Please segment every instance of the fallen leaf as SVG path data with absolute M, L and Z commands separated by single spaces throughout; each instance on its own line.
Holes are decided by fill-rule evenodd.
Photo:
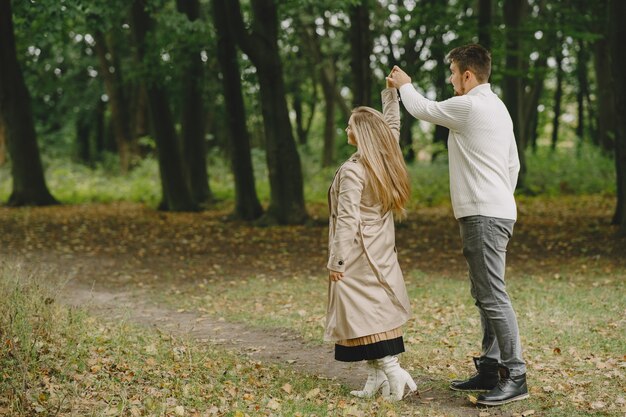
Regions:
M 343 416 L 358 417 L 364 417 L 364 412 L 360 410 L 355 406 L 351 406 L 347 408 L 343 411 Z
M 605 403 L 601 401 L 591 402 L 591 408 L 595 410 L 604 408 L 605 407 Z
M 306 399 L 310 399 L 315 397 L 319 395 L 320 391 L 320 389 L 319 388 L 315 388 L 306 393 Z
M 184 407 L 179 405 L 175 407 L 175 411 L 176 415 L 180 416 L 184 416 L 185 415 L 185 411 Z
M 267 404 L 267 407 L 273 410 L 279 410 L 281 407 L 280 403 L 275 399 L 274 400 L 273 398 L 269 400 Z
M 286 384 L 282 386 L 282 390 L 286 392 L 287 394 L 291 394 L 292 390 L 292 386 L 288 383 L 286 383 Z
M 469 401 L 473 404 L 477 404 L 477 397 L 476 397 L 472 395 L 469 395 L 467 396 Z

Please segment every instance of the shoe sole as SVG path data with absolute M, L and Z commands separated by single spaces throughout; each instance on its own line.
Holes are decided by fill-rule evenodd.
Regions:
M 477 400 L 477 404 L 491 406 L 498 406 L 506 404 L 515 401 L 517 401 L 529 398 L 529 394 L 527 393 L 526 393 L 510 399 L 499 401 L 495 401 Z
M 491 390 L 489 389 L 463 389 L 450 386 L 449 388 L 452 390 L 459 392 L 488 392 Z

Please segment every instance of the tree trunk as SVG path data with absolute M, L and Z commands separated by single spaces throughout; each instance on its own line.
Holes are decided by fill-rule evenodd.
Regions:
M 133 87 L 133 93 L 131 109 L 132 119 L 132 132 L 135 138 L 139 138 L 150 135 L 150 120 L 148 106 L 147 92 L 145 84 L 142 80 L 138 80 Z
M 278 48 L 278 17 L 275 3 L 271 0 L 251 0 L 253 21 L 251 33 L 245 28 L 239 0 L 230 0 L 228 4 L 228 23 L 233 29 L 240 47 L 250 58 L 256 68 L 260 86 L 261 103 L 266 141 L 266 154 L 271 192 L 271 201 L 264 218 L 265 223 L 296 224 L 304 223 L 308 216 L 306 212 L 304 201 L 302 172 L 300 159 L 292 132 L 285 95 L 285 88 L 282 71 L 283 71 Z
M 576 129 L 576 134 L 581 145 L 583 141 L 585 133 L 585 100 L 588 95 L 588 80 L 587 67 L 589 58 L 587 51 L 587 45 L 581 40 L 578 41 L 579 47 L 577 58 L 578 56 L 576 72 L 578 84 L 577 93 L 577 109 L 578 119 Z
M 538 124 L 538 106 L 544 87 L 545 78 L 547 67 L 547 54 L 543 54 L 536 61 L 534 69 L 534 77 L 523 100 L 523 106 L 520 134 L 521 138 L 520 141 L 525 144 L 525 150 L 530 146 L 536 151 L 536 139 Z
M 412 128 L 415 123 L 416 119 L 407 112 L 404 108 L 404 106 L 400 106 L 402 114 L 402 121 L 400 132 L 400 145 L 404 158 L 405 162 L 410 163 L 415 161 L 416 155 L 413 147 Z M 422 50 L 426 44 L 426 42 L 422 43 L 422 46 L 418 49 L 415 48 L 415 43 L 416 39 L 409 36 L 407 36 L 404 45 L 404 53 L 400 59 L 400 61 L 406 62 L 406 67 L 403 69 L 409 74 L 414 74 L 417 70 L 416 64 L 419 60 Z M 390 62 L 398 62 L 393 54 L 393 53 L 390 53 Z
M 105 148 L 105 104 L 102 100 L 98 99 L 95 110 L 95 136 L 94 134 L 95 158 L 100 159 L 104 152 Z
M 58 203 L 49 192 L 46 184 L 35 132 L 29 93 L 25 84 L 19 63 L 17 58 L 10 0 L 0 0 L 0 56 L 0 116 L 3 120 L 0 124 L 4 126 L 11 162 L 13 182 L 13 189 L 8 201 L 10 206 L 41 205 L 48 205 Z
M 90 140 L 93 115 L 89 114 L 83 110 L 77 117 L 75 124 L 76 132 L 76 142 L 77 150 L 76 154 L 79 161 L 86 165 L 91 166 L 93 161 L 91 150 L 91 142 Z
M 400 140 L 399 140 L 404 159 L 406 163 L 411 163 L 415 161 L 416 155 L 413 146 L 412 133 L 412 129 L 415 123 L 416 119 L 405 110 L 404 106 L 400 106 L 402 115 L 401 117 L 402 121 L 400 129 Z
M 444 42 L 442 37 L 438 37 L 437 43 L 431 47 L 432 54 L 432 58 L 436 63 L 434 74 L 434 84 L 437 95 L 437 100 L 442 101 L 450 97 L 447 81 L 447 75 L 448 67 L 445 60 Z M 447 148 L 447 142 L 449 134 L 449 129 L 439 125 L 435 125 L 435 129 L 433 139 L 434 144 L 441 143 L 443 147 Z M 432 154 L 432 161 L 436 160 L 442 151 L 438 149 Z
M 301 91 L 298 85 L 295 85 L 293 92 L 293 102 L 292 106 L 295 114 L 296 128 L 296 136 L 300 145 L 307 145 L 307 132 L 304 125 L 303 103 Z
M 622 116 L 626 114 L 626 83 L 622 74 L 626 64 L 626 51 L 622 44 L 626 36 L 626 27 L 622 21 L 626 13 L 626 3 L 622 0 L 611 0 L 609 4 L 609 44 L 612 79 L 615 91 L 615 115 L 623 115 L 616 118 L 615 140 L 616 148 L 615 154 L 617 182 L 617 205 L 612 223 L 620 225 L 618 233 L 622 236 L 626 236 L 626 119 Z
M 557 60 L 556 88 L 554 98 L 554 105 L 553 126 L 551 144 L 552 151 L 555 151 L 558 139 L 560 123 L 561 109 L 563 90 L 563 81 L 564 73 L 563 66 L 562 42 L 560 37 L 557 41 L 556 62 Z
M 181 147 L 177 137 L 166 91 L 158 84 L 158 80 L 150 80 L 147 86 L 148 105 L 156 142 L 163 195 L 163 200 L 160 206 L 161 209 L 173 211 L 194 211 L 199 208 L 193 199 L 185 177 L 181 156 Z M 136 47 L 139 61 L 145 65 L 155 67 L 160 64 L 154 59 L 146 59 L 146 36 L 153 26 L 153 21 L 146 10 L 146 0 L 135 0 L 132 9 L 132 26 L 136 42 Z M 151 52 L 148 56 L 155 56 Z
M 489 51 L 491 51 L 492 42 L 491 29 L 493 22 L 492 16 L 493 12 L 493 6 L 491 0 L 478 0 L 478 36 L 479 44 L 481 45 Z
M 183 41 L 183 45 L 180 55 L 186 69 L 183 80 L 181 112 L 181 118 L 183 153 L 187 177 L 194 202 L 201 204 L 206 204 L 212 202 L 213 198 L 209 185 L 209 179 L 207 171 L 207 150 L 205 144 L 205 137 L 203 117 L 204 113 L 202 98 L 203 65 L 199 51 L 192 48 Z M 199 18 L 200 10 L 199 0 L 177 0 L 177 8 L 180 13 L 184 13 L 191 23 Z
M 227 12 L 225 3 L 232 0 L 213 0 L 213 17 L 217 35 L 217 55 L 223 77 L 223 86 L 226 109 L 227 123 L 230 132 L 231 146 L 230 152 L 235 184 L 235 195 L 236 199 L 234 216 L 243 220 L 255 220 L 262 215 L 263 211 L 256 192 L 254 174 L 250 149 L 250 140 L 246 125 L 246 118 L 238 59 L 235 40 L 224 17 Z
M 351 50 L 351 60 L 353 100 L 353 107 L 362 106 L 371 106 L 372 100 L 372 72 L 370 66 L 370 55 L 372 54 L 373 42 L 370 27 L 370 0 L 360 0 L 359 4 L 352 6 L 349 12 L 351 25 L 349 30 Z
M 324 146 L 323 149 L 322 166 L 327 167 L 333 165 L 334 161 L 334 152 L 336 135 L 335 116 L 335 108 L 334 91 L 336 88 L 336 76 L 333 74 L 327 74 L 321 81 L 325 104 Z M 327 67 L 320 70 L 327 72 L 331 69 Z
M 525 189 L 526 162 L 524 150 L 526 144 L 523 142 L 520 130 L 520 126 L 522 122 L 522 67 L 520 58 L 522 49 L 521 44 L 521 35 L 520 28 L 524 11 L 525 0 L 505 0 L 504 5 L 504 19 L 506 27 L 506 69 L 503 81 L 503 87 L 504 101 L 507 107 L 513 122 L 514 133 L 516 140 L 520 162 L 520 170 L 517 187 L 520 189 Z
M 317 104 L 317 78 L 315 65 L 312 65 L 311 58 L 304 55 L 301 49 L 297 54 L 297 60 L 305 62 L 306 67 L 310 72 L 310 76 L 312 83 L 312 97 L 307 104 L 309 108 L 309 116 L 305 119 L 304 112 L 304 101 L 302 92 L 303 88 L 302 86 L 304 82 L 302 78 L 298 77 L 292 77 L 288 90 L 292 92 L 292 105 L 295 116 L 296 125 L 295 130 L 297 140 L 300 145 L 306 145 L 308 141 L 308 137 L 314 116 Z M 303 36 L 301 41 L 306 42 L 306 40 Z
M 597 133 L 595 136 L 595 143 L 608 153 L 612 154 L 615 148 L 614 133 L 616 121 L 615 102 L 615 91 L 611 76 L 610 63 L 610 52 L 607 39 L 602 38 L 595 41 L 594 48 L 594 66 L 596 75 L 597 113 Z
M 6 132 L 4 124 L 3 119 L 4 118 L 0 117 L 0 167 L 1 167 L 5 164 L 7 160 L 6 141 Z
M 316 67 L 318 68 L 320 82 L 324 98 L 325 108 L 325 113 L 324 135 L 322 161 L 322 166 L 326 167 L 331 166 L 334 162 L 334 152 L 336 136 L 336 122 L 337 74 L 335 60 L 331 57 L 325 57 L 322 53 L 321 40 L 315 29 L 315 25 L 308 25 L 302 29 L 303 40 L 309 54 L 313 57 L 313 61 L 317 63 Z
M 128 98 L 124 92 L 125 91 L 122 78 L 121 67 L 113 50 L 112 41 L 107 46 L 107 37 L 98 30 L 94 31 L 95 48 L 100 66 L 100 70 L 108 97 L 111 111 L 112 124 L 114 129 L 115 140 L 120 160 L 120 169 L 123 174 L 127 173 L 131 167 L 133 142 L 133 136 L 131 132 L 130 119 L 130 115 Z M 110 41 L 113 38 L 108 37 Z

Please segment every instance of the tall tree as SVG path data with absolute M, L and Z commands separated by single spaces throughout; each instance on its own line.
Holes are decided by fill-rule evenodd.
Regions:
M 615 147 L 614 132 L 617 115 L 615 111 L 615 99 L 616 91 L 611 77 L 610 56 L 609 40 L 607 36 L 603 36 L 594 41 L 593 56 L 596 85 L 597 105 L 597 132 L 594 138 L 594 142 L 607 152 L 612 154 Z M 598 31 L 603 30 L 598 27 Z
M 0 117 L 0 167 L 4 165 L 5 164 L 7 160 L 6 141 L 6 135 L 4 123 L 2 117 Z
M 437 100 L 442 101 L 450 97 L 449 87 L 447 83 L 447 73 L 449 72 L 445 57 L 446 57 L 445 46 L 442 35 L 438 35 L 435 42 L 431 47 L 431 57 L 436 63 L 433 82 L 437 95 Z M 432 155 L 432 160 L 437 159 L 444 148 L 447 148 L 447 141 L 449 134 L 449 129 L 443 126 L 435 125 L 433 140 L 433 144 L 440 144 L 440 148 L 436 148 Z
M 373 47 L 373 43 L 372 34 L 370 28 L 370 6 L 371 0 L 359 0 L 358 3 L 350 7 L 350 45 L 352 78 L 353 103 L 353 107 L 362 106 L 371 106 L 372 100 L 372 72 L 370 66 L 370 57 Z
M 406 24 L 406 27 L 402 26 L 396 27 L 388 27 L 384 29 L 385 34 L 389 48 L 387 56 L 388 64 L 383 70 L 386 71 L 396 65 L 400 66 L 409 74 L 416 77 L 424 73 L 420 68 L 422 64 L 420 57 L 430 38 L 430 31 L 433 25 L 424 25 L 422 20 L 427 20 L 430 16 L 428 7 L 434 0 L 429 0 L 428 4 L 420 5 L 420 13 L 415 13 L 411 10 L 408 10 L 403 2 L 398 2 L 397 6 L 398 10 L 399 22 Z M 400 145 L 405 161 L 408 163 L 415 161 L 415 151 L 413 145 L 413 127 L 416 123 L 416 119 L 409 114 L 403 106 L 400 106 L 402 114 L 402 122 L 400 130 Z M 401 44 L 395 46 L 389 34 L 396 28 L 402 32 Z M 408 29 L 421 26 L 425 28 L 424 34 L 414 30 Z
M 177 137 L 166 91 L 160 84 L 158 79 L 150 73 L 147 87 L 148 105 L 157 147 L 160 174 L 163 193 L 162 209 L 174 211 L 188 211 L 197 210 L 198 206 L 193 199 L 187 181 L 181 158 L 181 147 Z M 136 43 L 137 54 L 140 62 L 147 68 L 157 68 L 159 64 L 158 59 L 158 54 L 150 50 L 147 44 L 147 35 L 153 30 L 154 22 L 147 9 L 146 0 L 135 0 L 132 5 L 132 28 Z
M 586 127 L 585 124 L 585 102 L 589 96 L 589 88 L 588 69 L 589 60 L 588 45 L 580 39 L 578 43 L 577 59 L 576 72 L 578 84 L 576 93 L 577 99 L 578 121 L 577 119 L 576 133 L 580 143 L 584 142 L 583 141 L 586 130 L 592 126 Z M 587 106 L 587 112 L 591 112 L 590 106 Z
M 95 48 L 100 66 L 100 73 L 102 76 L 109 101 L 112 123 L 114 131 L 115 139 L 120 160 L 120 168 L 122 173 L 127 173 L 131 166 L 133 155 L 136 154 L 136 144 L 131 128 L 131 114 L 129 104 L 129 98 L 122 77 L 122 69 L 115 48 L 115 36 L 111 31 L 105 35 L 97 26 L 93 32 L 95 41 Z M 97 17 L 93 16 L 90 19 L 95 26 L 99 25 Z
M 41 162 L 32 113 L 29 93 L 24 81 L 20 65 L 17 58 L 13 25 L 11 4 L 11 0 L 0 0 L 0 115 L 5 132 L 12 164 L 13 189 L 8 201 L 9 205 L 15 206 L 34 205 L 48 205 L 58 203 L 50 193 L 47 187 Z
M 537 143 L 537 131 L 539 119 L 538 106 L 543 93 L 546 76 L 548 69 L 547 65 L 548 57 L 552 51 L 552 46 L 554 43 L 552 33 L 549 35 L 545 34 L 541 38 L 532 43 L 531 55 L 536 55 L 534 60 L 525 59 L 522 65 L 523 73 L 528 75 L 524 81 L 523 90 L 524 90 L 521 101 L 521 118 L 519 131 L 520 137 L 518 140 L 523 144 L 525 150 L 531 146 L 535 151 Z M 535 4 L 535 9 L 532 24 L 537 25 L 535 30 L 540 30 L 543 26 L 543 20 L 548 19 L 553 22 L 552 16 L 546 13 L 546 0 L 538 0 Z
M 308 218 L 306 211 L 304 201 L 301 161 L 297 150 L 291 127 L 285 94 L 282 63 L 280 58 L 278 46 L 278 18 L 276 5 L 273 0 L 251 0 L 252 14 L 251 30 L 246 29 L 239 0 L 230 0 L 228 4 L 227 19 L 236 35 L 239 46 L 251 60 L 257 69 L 259 82 L 266 144 L 266 153 L 270 185 L 270 204 L 264 218 L 268 223 L 277 222 L 281 224 L 301 224 Z
M 230 152 L 235 184 L 235 217 L 245 220 L 256 220 L 264 213 L 256 193 L 254 174 L 251 156 L 249 135 L 246 125 L 246 115 L 243 97 L 239 66 L 235 39 L 224 17 L 227 12 L 227 0 L 212 0 L 213 19 L 217 34 L 217 48 L 218 58 L 221 69 L 223 81 L 224 96 L 231 147 Z
M 183 64 L 184 73 L 183 78 L 181 116 L 181 132 L 186 173 L 193 199 L 196 203 L 205 204 L 212 200 L 212 194 L 210 190 L 207 169 L 207 150 L 205 145 L 204 128 L 205 124 L 203 120 L 204 110 L 202 95 L 203 68 L 200 53 L 195 47 L 194 42 L 183 41 L 180 53 Z M 198 20 L 200 13 L 200 5 L 199 0 L 176 0 L 178 11 L 186 15 L 190 22 Z
M 504 20 L 506 27 L 506 71 L 504 72 L 503 87 L 504 100 L 512 119 L 518 150 L 521 167 L 518 182 L 518 188 L 524 188 L 526 169 L 525 153 L 524 152 L 526 144 L 522 142 L 522 138 L 520 130 L 520 126 L 522 122 L 522 96 L 523 92 L 522 83 L 522 62 L 521 58 L 522 54 L 522 35 L 521 28 L 522 20 L 526 10 L 527 0 L 504 0 Z
M 323 54 L 322 50 L 321 39 L 316 30 L 315 22 L 311 21 L 302 24 L 301 34 L 307 52 L 312 58 L 318 73 L 324 99 L 324 125 L 322 166 L 331 166 L 334 161 L 334 152 L 336 137 L 336 123 L 337 79 L 336 57 L 329 53 Z M 328 32 L 328 20 L 323 18 L 325 28 L 325 32 Z
M 478 36 L 479 44 L 486 48 L 487 50 L 491 51 L 492 43 L 491 29 L 493 25 L 493 5 L 491 0 L 478 0 Z
M 626 3 L 622 0 L 609 0 L 609 36 L 610 64 L 615 91 L 615 111 L 616 115 L 615 134 L 615 153 L 617 184 L 617 206 L 612 223 L 620 225 L 619 234 L 626 237 L 626 119 L 622 116 L 626 114 L 626 82 L 622 74 L 626 64 L 626 49 L 622 44 L 626 36 L 626 26 L 623 21 L 626 16 Z
M 556 88 L 554 94 L 553 126 L 551 144 L 552 151 L 556 149 L 559 133 L 561 112 L 563 91 L 563 79 L 565 73 L 563 67 L 563 54 L 562 50 L 563 46 L 561 37 L 557 37 L 556 54 Z

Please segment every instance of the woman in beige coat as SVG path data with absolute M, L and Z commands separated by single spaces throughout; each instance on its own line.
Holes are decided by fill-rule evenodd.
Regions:
M 367 360 L 368 378 L 364 389 L 351 394 L 361 397 L 371 397 L 381 390 L 384 396 L 393 400 L 403 399 L 406 384 L 412 392 L 416 390 L 416 385 L 409 373 L 400 367 L 396 355 L 405 351 L 401 327 L 410 317 L 410 305 L 402 273 L 397 260 L 393 212 L 403 214 L 405 204 L 409 198 L 409 182 L 406 168 L 398 142 L 400 125 L 398 95 L 396 88 L 387 88 L 382 92 L 383 114 L 369 107 L 359 107 L 353 110 L 346 130 L 349 143 L 357 147 L 357 151 L 337 170 L 329 191 L 329 285 L 325 340 L 335 342 L 335 360 L 348 362 Z

